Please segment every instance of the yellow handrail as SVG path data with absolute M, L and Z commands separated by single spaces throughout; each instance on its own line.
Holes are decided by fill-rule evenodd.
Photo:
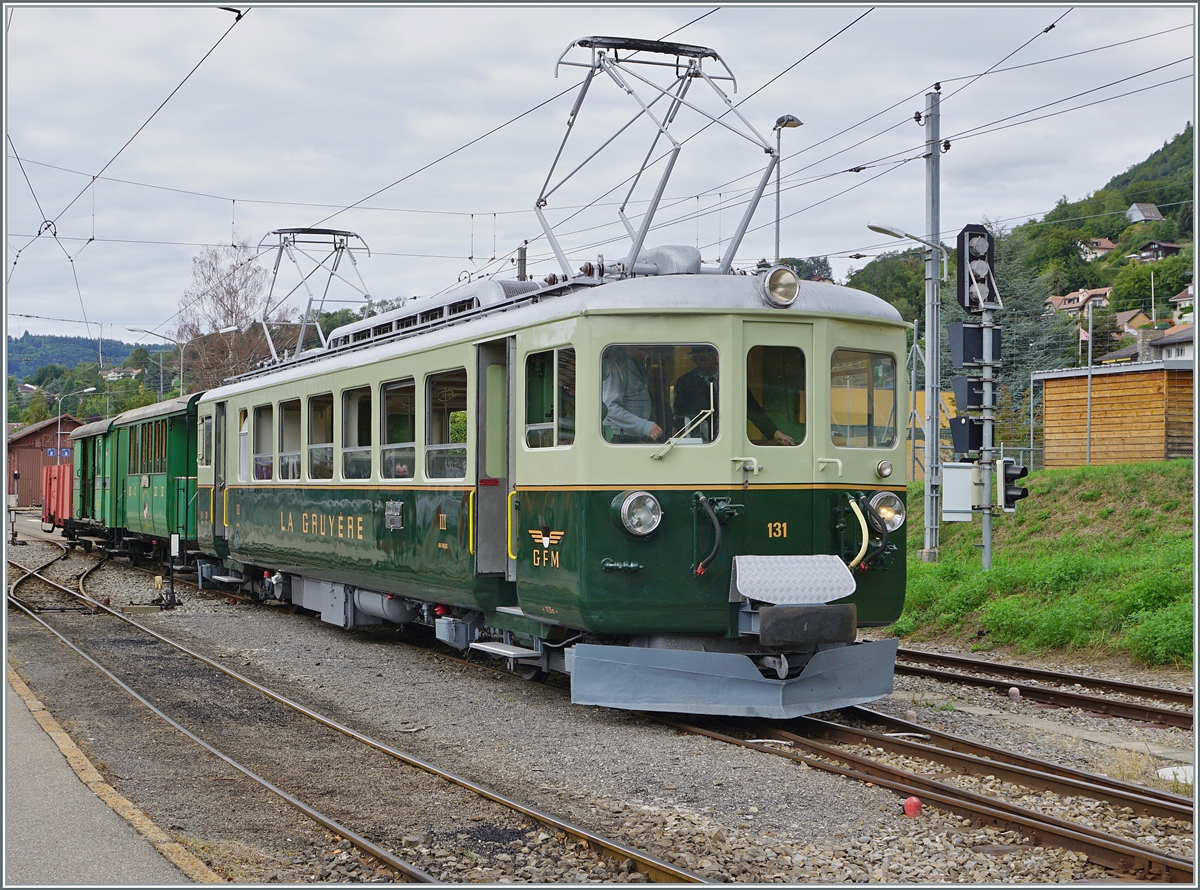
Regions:
M 210 525 L 213 525 L 214 511 L 214 499 L 215 487 L 210 487 L 210 502 L 209 519 Z
M 474 542 L 474 522 L 473 507 L 475 495 L 475 489 L 471 489 L 469 493 L 468 510 L 469 553 L 474 555 L 475 551 Z
M 507 550 L 509 558 L 515 561 L 517 557 L 513 551 L 512 540 L 512 502 L 517 493 L 515 488 L 508 494 L 508 508 L 506 512 L 506 534 Z
M 223 525 L 226 529 L 229 527 L 228 518 L 228 498 L 229 488 L 226 487 L 223 493 Z
M 857 554 L 848 566 L 851 569 L 855 568 L 862 560 L 868 547 L 868 542 L 869 534 L 866 520 L 857 502 L 853 498 L 849 498 L 849 503 L 860 524 L 862 533 L 862 544 Z

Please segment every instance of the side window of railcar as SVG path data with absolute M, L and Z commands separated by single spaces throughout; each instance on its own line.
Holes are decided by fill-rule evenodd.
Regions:
M 803 441 L 806 434 L 806 375 L 805 356 L 798 348 L 787 346 L 753 346 L 747 355 L 746 433 L 752 444 L 763 446 L 794 446 Z
M 896 361 L 892 355 L 845 349 L 836 349 L 831 357 L 831 433 L 833 444 L 846 447 L 890 447 L 895 444 L 897 434 Z
M 308 474 L 310 479 L 333 479 L 333 458 L 334 402 L 332 393 L 309 398 L 309 449 Z
M 342 478 L 347 479 L 369 479 L 371 474 L 372 448 L 371 423 L 371 391 L 368 386 L 343 392 Z
M 381 446 L 381 477 L 389 479 L 411 479 L 415 474 L 416 391 L 413 377 L 383 384 L 381 394 L 382 415 Z
M 128 428 L 128 461 L 127 472 L 130 474 L 140 473 L 140 445 L 139 428 L 135 426 Z
M 537 448 L 572 445 L 575 435 L 575 350 L 570 347 L 530 354 L 526 363 L 526 415 L 525 424 L 526 444 L 531 448 Z
M 167 421 L 164 419 L 155 422 L 155 473 L 166 473 L 167 431 Z
M 426 474 L 429 478 L 460 479 L 467 477 L 467 376 L 464 368 L 427 376 L 427 421 Z
M 603 438 L 613 444 L 651 444 L 672 437 L 678 445 L 697 445 L 711 442 L 719 435 L 719 356 L 716 347 L 705 344 L 666 345 L 633 344 L 608 346 L 602 354 L 601 427 Z
M 198 456 L 198 465 L 206 467 L 211 466 L 212 457 L 213 420 L 211 415 L 207 415 L 201 418 L 200 425 L 200 432 L 198 444 L 199 451 Z
M 258 406 L 254 409 L 253 432 L 253 463 L 255 480 L 271 480 L 273 476 L 273 405 Z
M 301 401 L 297 399 L 279 403 L 280 418 L 279 435 L 279 478 L 283 480 L 297 480 L 301 478 Z

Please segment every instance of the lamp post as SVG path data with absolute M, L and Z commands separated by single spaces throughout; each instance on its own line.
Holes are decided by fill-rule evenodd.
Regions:
M 867 223 L 869 230 L 892 237 L 915 241 L 929 248 L 931 261 L 926 263 L 926 287 L 925 330 L 926 349 L 925 362 L 926 375 L 925 384 L 924 549 L 921 557 L 928 561 L 937 561 L 940 545 L 940 349 L 940 285 L 947 276 L 948 252 L 938 244 L 911 234 L 897 227 L 874 222 Z M 933 272 L 940 257 L 942 268 L 941 279 Z
M 180 368 L 179 372 L 180 380 L 180 396 L 185 395 L 184 384 L 184 350 L 191 341 L 187 340 L 182 342 L 166 335 L 145 329 L 135 328 L 128 328 L 129 331 L 142 333 L 162 339 L 172 343 L 179 349 L 180 355 Z M 220 329 L 215 333 L 229 333 L 238 330 L 238 325 L 234 325 Z
M 785 114 L 777 119 L 774 128 L 777 136 L 776 179 L 775 238 L 775 262 L 779 264 L 780 258 L 780 195 L 781 167 L 781 137 L 782 129 L 802 126 L 803 122 L 791 114 Z
M 56 464 L 61 464 L 61 421 L 63 400 L 67 397 L 97 391 L 95 386 L 73 392 L 59 395 L 57 399 L 58 412 L 56 440 Z

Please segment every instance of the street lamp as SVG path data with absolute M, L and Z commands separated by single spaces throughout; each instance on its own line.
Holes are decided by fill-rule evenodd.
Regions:
M 58 413 L 56 443 L 56 464 L 60 464 L 62 451 L 61 444 L 61 421 L 63 400 L 67 397 L 97 391 L 95 386 L 73 392 L 58 395 L 57 399 Z
M 929 248 L 933 264 L 941 257 L 942 273 L 940 280 L 934 273 L 934 267 L 927 261 L 926 268 L 925 338 L 926 342 L 925 425 L 924 547 L 922 558 L 936 560 L 940 546 L 940 380 L 940 282 L 947 279 L 948 253 L 938 244 L 911 234 L 898 227 L 873 221 L 868 223 L 868 228 L 872 231 L 895 238 L 913 240 Z
M 781 156 L 781 134 L 783 128 L 796 128 L 804 124 L 792 114 L 785 114 L 777 119 L 774 127 L 777 137 L 776 176 L 776 202 L 775 225 L 775 263 L 778 264 L 780 260 L 780 198 Z
M 180 368 L 179 372 L 180 382 L 180 396 L 184 396 L 184 348 L 191 342 L 190 339 L 182 342 L 166 335 L 145 329 L 135 328 L 128 328 L 129 331 L 142 333 L 162 339 L 172 343 L 179 349 L 180 355 Z M 228 333 L 239 330 L 237 325 L 233 325 L 220 329 L 215 333 Z

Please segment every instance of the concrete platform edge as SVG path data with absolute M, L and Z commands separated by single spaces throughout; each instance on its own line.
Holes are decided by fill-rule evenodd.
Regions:
M 14 668 L 7 665 L 7 680 L 28 709 L 33 717 L 59 749 L 82 783 L 154 846 L 156 850 L 194 882 L 223 884 L 228 883 L 181 845 L 175 842 L 144 813 L 138 809 L 105 781 L 86 756 L 34 695 Z

